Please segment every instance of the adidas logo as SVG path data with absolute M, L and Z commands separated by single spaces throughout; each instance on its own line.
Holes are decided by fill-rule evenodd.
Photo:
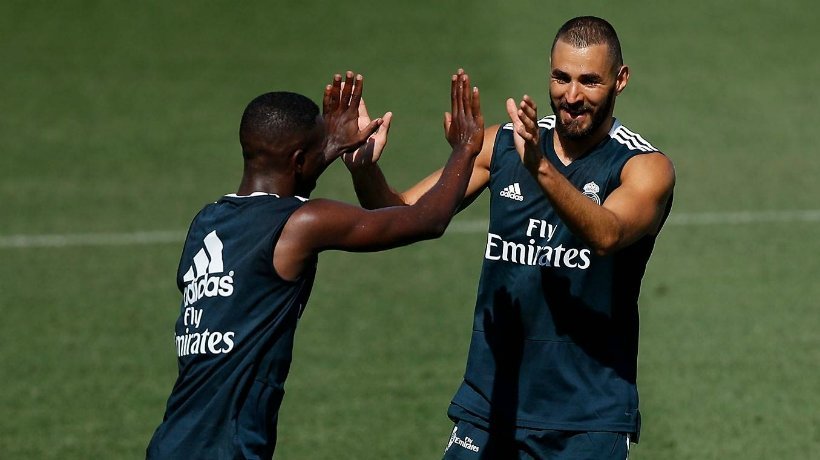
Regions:
M 223 244 L 217 235 L 216 231 L 212 231 L 203 240 L 204 247 L 197 252 L 193 259 L 193 263 L 184 275 L 183 282 L 187 284 L 184 289 L 184 306 L 192 305 L 202 298 L 219 296 L 227 297 L 233 294 L 233 279 L 234 271 L 230 271 L 226 276 L 211 276 L 223 272 Z
M 504 197 L 518 201 L 523 201 L 524 198 L 521 192 L 519 183 L 515 183 L 506 187 L 500 192 L 500 196 Z

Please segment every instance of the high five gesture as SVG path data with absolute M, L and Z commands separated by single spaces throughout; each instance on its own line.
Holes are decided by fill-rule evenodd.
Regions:
M 469 77 L 463 69 L 459 69 L 457 74 L 451 77 L 451 112 L 446 112 L 444 118 L 445 135 L 453 150 L 463 148 L 476 154 L 480 151 L 483 143 L 484 133 L 484 122 L 481 113 L 479 91 L 477 87 L 471 88 Z
M 363 84 L 363 76 L 347 70 L 344 83 L 339 73 L 335 75 L 331 84 L 326 85 L 323 100 L 323 116 L 327 131 L 327 143 L 325 149 L 325 159 L 328 164 L 343 154 L 354 151 L 367 141 L 370 136 L 375 133 L 384 120 L 379 118 L 368 123 L 360 129 L 359 122 L 359 107 L 362 100 Z

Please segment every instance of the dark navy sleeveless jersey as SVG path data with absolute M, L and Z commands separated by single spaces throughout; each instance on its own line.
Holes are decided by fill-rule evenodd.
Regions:
M 536 181 L 524 167 L 514 146 L 512 126 L 508 123 L 497 134 L 490 171 L 490 219 L 481 278 L 479 284 L 472 337 L 464 380 L 454 397 L 448 414 L 454 419 L 464 419 L 491 429 L 527 428 L 578 431 L 609 431 L 639 433 L 639 421 L 636 370 L 638 343 L 638 298 L 641 280 L 655 241 L 650 235 L 609 256 L 597 256 L 565 226 Z M 539 120 L 542 147 L 548 160 L 581 192 L 600 205 L 619 184 L 623 165 L 635 155 L 656 151 L 648 142 L 616 121 L 608 137 L 588 153 L 564 166 L 553 151 L 554 115 Z
M 277 417 L 291 360 L 295 329 L 312 287 L 316 266 L 315 259 L 296 282 L 282 280 L 273 269 L 272 258 L 275 244 L 287 219 L 304 203 L 304 199 L 256 193 L 246 197 L 229 195 L 202 209 L 190 226 L 177 274 L 177 283 L 182 295 L 180 314 L 175 327 L 175 347 L 178 358 L 179 375 L 168 400 L 163 422 L 157 429 L 147 450 L 147 458 L 154 459 L 246 459 L 271 458 L 275 444 Z

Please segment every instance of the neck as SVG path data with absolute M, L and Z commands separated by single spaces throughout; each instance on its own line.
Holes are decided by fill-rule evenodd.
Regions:
M 554 130 L 553 140 L 554 148 L 558 157 L 566 164 L 568 164 L 585 154 L 609 136 L 609 132 L 614 123 L 614 119 L 610 116 L 607 122 L 600 125 L 596 131 L 587 136 L 579 138 L 571 138 L 561 135 L 558 129 Z
M 294 195 L 294 184 L 285 178 L 280 177 L 273 175 L 248 174 L 247 171 L 244 175 L 237 191 L 237 195 L 244 196 L 249 195 L 254 192 L 259 192 L 275 194 L 282 196 L 290 196 Z

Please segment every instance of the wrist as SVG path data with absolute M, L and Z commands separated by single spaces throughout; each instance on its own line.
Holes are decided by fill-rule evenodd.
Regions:
M 378 164 L 373 162 L 362 162 L 353 161 L 344 163 L 350 173 L 354 177 L 360 177 L 369 176 L 376 172 L 380 170 Z
M 326 162 L 331 163 L 337 158 L 342 155 L 343 151 L 338 146 L 334 144 L 328 143 L 323 151 L 323 155 Z
M 528 168 L 534 177 L 542 177 L 550 175 L 551 173 L 555 171 L 552 165 L 542 156 L 534 161 L 532 166 Z
M 537 176 L 541 171 L 542 168 L 550 166 L 549 165 L 544 156 L 538 148 L 533 148 L 528 145 L 525 149 L 521 159 L 524 166 L 533 176 Z
M 480 148 L 477 149 L 469 146 L 461 145 L 457 145 L 452 147 L 452 154 L 458 156 L 477 156 L 480 151 Z

